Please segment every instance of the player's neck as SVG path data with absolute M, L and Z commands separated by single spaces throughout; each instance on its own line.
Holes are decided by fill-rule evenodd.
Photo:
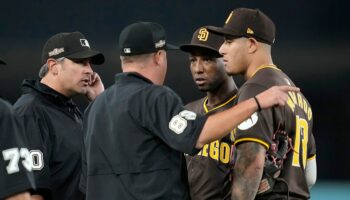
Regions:
M 218 86 L 216 90 L 211 91 L 207 92 L 207 96 L 208 98 L 207 103 L 207 107 L 209 110 L 221 104 L 235 95 L 237 91 L 237 87 L 235 83 L 232 78 L 230 78 L 224 82 L 219 86 Z
M 252 60 L 252 61 L 249 65 L 245 74 L 244 75 L 245 80 L 249 80 L 262 66 L 274 66 L 271 56 L 272 55 L 264 55 L 266 56 L 262 56 L 255 58 L 257 59 Z

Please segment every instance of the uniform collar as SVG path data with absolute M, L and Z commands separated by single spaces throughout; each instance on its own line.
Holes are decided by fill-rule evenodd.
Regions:
M 117 82 L 127 80 L 131 79 L 129 78 L 134 78 L 145 81 L 145 82 L 153 84 L 153 82 L 147 78 L 143 76 L 139 73 L 135 72 L 124 72 L 126 73 L 122 72 L 124 73 L 120 73 L 115 76 L 116 83 Z
M 54 99 L 70 106 L 75 106 L 75 105 L 71 98 L 69 98 L 65 96 L 46 85 L 40 82 L 40 80 L 24 80 L 22 84 L 22 87 L 23 93 L 28 93 L 34 90 L 40 93 L 53 97 Z

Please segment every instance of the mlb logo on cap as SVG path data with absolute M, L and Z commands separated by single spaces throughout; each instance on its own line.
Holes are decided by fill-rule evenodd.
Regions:
M 131 24 L 124 28 L 120 34 L 119 39 L 119 46 L 120 52 L 122 56 L 130 56 L 150 53 L 155 52 L 162 49 L 167 50 L 174 50 L 179 48 L 166 42 L 166 34 L 164 28 L 159 24 L 152 22 L 137 22 L 132 24 Z
M 56 59 L 61 57 L 65 57 L 69 59 L 82 59 L 89 58 L 91 63 L 99 65 L 99 64 L 103 64 L 105 59 L 103 54 L 97 51 L 91 49 L 88 41 L 82 33 L 78 32 L 65 32 L 63 33 L 59 33 L 55 35 L 48 39 L 43 48 L 42 53 L 42 63 L 46 63 L 49 58 L 52 58 Z
M 80 39 L 80 42 L 82 46 L 85 46 L 90 48 L 89 42 L 85 39 Z

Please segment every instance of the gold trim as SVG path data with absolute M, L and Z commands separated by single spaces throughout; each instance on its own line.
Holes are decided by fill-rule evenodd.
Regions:
M 269 149 L 269 144 L 261 140 L 254 138 L 241 138 L 243 139 L 239 139 L 234 142 L 235 147 L 237 143 L 250 141 L 251 142 L 255 142 L 261 144 L 267 148 L 265 149 Z
M 236 98 L 237 94 L 236 94 L 233 96 L 225 102 L 222 104 L 220 104 L 220 105 L 213 108 L 209 110 L 207 107 L 206 102 L 207 104 L 208 98 L 209 97 L 206 97 L 203 103 L 203 107 L 205 111 L 205 113 L 207 113 L 222 107 L 226 105 Z
M 278 70 L 280 70 L 279 67 L 278 69 L 276 65 L 263 65 L 258 67 L 257 67 L 256 71 L 253 73 L 251 77 L 252 77 L 260 70 L 266 68 L 270 68 Z
M 306 159 L 308 160 L 312 160 L 316 159 L 316 154 L 314 155 L 309 158 Z

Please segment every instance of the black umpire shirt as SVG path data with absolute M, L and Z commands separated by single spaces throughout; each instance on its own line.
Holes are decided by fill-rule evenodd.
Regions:
M 83 145 L 82 116 L 76 105 L 71 100 L 47 86 L 41 83 L 37 80 L 25 80 L 22 86 L 23 94 L 15 103 L 14 107 L 25 127 L 31 153 L 33 160 L 33 170 L 36 183 L 39 193 L 47 198 L 44 199 L 71 200 L 82 199 L 82 194 L 78 191 L 79 180 L 81 172 L 81 152 Z
M 18 121 L 10 105 L 6 102 L 0 99 L 0 152 L 1 150 L 0 159 L 0 199 L 22 192 L 29 190 L 34 188 L 34 180 L 31 171 L 31 167 L 30 154 L 24 142 L 24 137 L 23 132 L 19 125 Z
M 88 200 L 95 199 L 111 200 L 120 199 L 140 199 L 144 200 L 165 199 L 178 199 L 185 200 L 190 199 L 188 185 L 186 165 L 183 152 L 194 154 L 199 151 L 194 147 L 207 118 L 185 109 L 179 97 L 171 90 L 165 86 L 154 85 L 151 81 L 136 73 L 122 73 L 117 75 L 115 84 L 99 95 L 86 111 L 84 118 L 84 134 L 86 134 L 85 143 L 87 158 L 87 183 L 86 194 Z

